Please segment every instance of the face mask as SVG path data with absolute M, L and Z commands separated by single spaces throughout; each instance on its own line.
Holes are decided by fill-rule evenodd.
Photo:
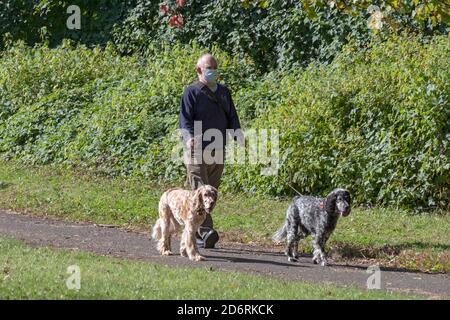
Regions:
M 210 69 L 206 69 L 204 72 L 204 77 L 207 82 L 212 84 L 217 82 L 218 73 L 217 70 Z

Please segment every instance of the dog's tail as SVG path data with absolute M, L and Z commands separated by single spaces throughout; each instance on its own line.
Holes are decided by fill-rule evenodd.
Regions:
M 278 230 L 276 231 L 272 237 L 273 241 L 277 242 L 275 243 L 280 243 L 286 238 L 287 234 L 287 222 L 285 222 L 282 227 Z
M 161 219 L 158 219 L 153 227 L 152 234 L 152 238 L 155 240 L 159 240 L 161 237 Z

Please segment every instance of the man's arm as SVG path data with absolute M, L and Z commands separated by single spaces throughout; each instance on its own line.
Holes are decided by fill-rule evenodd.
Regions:
M 241 127 L 238 115 L 230 92 L 228 89 L 229 100 L 230 102 L 230 110 L 228 128 L 236 130 L 241 128 Z
M 194 110 L 195 98 L 192 91 L 186 88 L 183 94 L 181 101 L 179 121 L 180 127 L 183 131 L 183 139 L 189 147 L 192 147 L 194 134 Z

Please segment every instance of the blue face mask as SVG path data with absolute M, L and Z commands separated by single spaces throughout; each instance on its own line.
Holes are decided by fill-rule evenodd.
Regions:
M 217 82 L 218 75 L 218 71 L 216 70 L 210 69 L 206 69 L 204 72 L 204 77 L 207 82 L 213 84 Z

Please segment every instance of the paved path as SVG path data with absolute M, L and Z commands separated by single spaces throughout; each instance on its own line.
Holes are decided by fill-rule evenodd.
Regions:
M 334 265 L 330 260 L 330 266 L 324 268 L 313 264 L 310 256 L 301 257 L 299 263 L 289 263 L 285 257 L 278 251 L 263 248 L 240 245 L 222 244 L 219 248 L 211 250 L 200 250 L 208 261 L 194 263 L 178 255 L 167 257 L 160 256 L 155 249 L 154 243 L 149 239 L 149 233 L 141 233 L 118 228 L 114 228 L 83 223 L 62 221 L 51 218 L 22 215 L 8 211 L 0 210 L 0 236 L 6 236 L 19 239 L 29 244 L 43 247 L 72 248 L 103 255 L 129 259 L 143 260 L 173 266 L 211 267 L 217 270 L 239 271 L 275 277 L 290 280 L 300 280 L 310 282 L 324 282 L 344 286 L 366 288 L 367 278 L 371 275 L 366 272 L 367 266 L 350 266 Z M 412 293 L 430 296 L 436 298 L 450 298 L 450 276 L 440 274 L 436 275 L 383 269 L 381 273 L 381 288 L 387 290 L 406 293 Z M 178 241 L 174 241 L 176 250 Z

